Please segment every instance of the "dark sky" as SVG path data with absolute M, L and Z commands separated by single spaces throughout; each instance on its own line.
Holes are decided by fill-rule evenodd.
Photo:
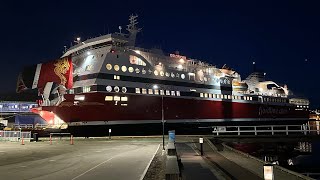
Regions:
M 0 92 L 9 92 L 15 90 L 17 76 L 19 71 L 25 66 L 56 59 L 62 55 L 64 45 L 69 46 L 76 36 L 80 36 L 84 39 L 106 33 L 118 31 L 118 25 L 125 27 L 129 15 L 135 13 L 139 15 L 140 26 L 143 27 L 143 32 L 138 35 L 138 45 L 146 48 L 161 47 L 164 51 L 169 53 L 177 50 L 188 57 L 199 59 L 221 66 L 225 63 L 239 72 L 244 79 L 252 70 L 252 61 L 256 62 L 258 67 L 267 73 L 267 77 L 279 83 L 287 84 L 289 88 L 298 94 L 304 95 L 310 99 L 314 107 L 320 106 L 320 79 L 318 74 L 320 62 L 320 2 L 315 0 L 301 1 L 296 0 L 234 1 L 178 1 L 122 1 L 118 0 L 62 1 L 56 0 L 48 1 L 1 1 L 0 8 L 0 29 L 1 41 L 0 46 L 2 69 L 0 73 L 2 88 Z

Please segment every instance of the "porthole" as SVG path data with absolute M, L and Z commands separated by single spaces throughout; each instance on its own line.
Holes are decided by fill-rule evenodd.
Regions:
M 112 91 L 112 87 L 111 86 L 107 86 L 106 89 L 109 93 L 110 92 Z
M 162 71 L 160 71 L 160 76 L 164 76 L 164 72 Z
M 167 72 L 165 73 L 166 77 L 170 77 L 170 73 Z
M 107 64 L 106 67 L 107 70 L 111 70 L 112 69 L 112 65 L 111 64 Z
M 127 71 L 127 67 L 126 66 L 122 66 L 121 69 L 124 73 L 125 72 Z
M 140 71 L 137 67 L 135 70 L 135 71 L 137 74 L 141 72 Z
M 155 77 L 156 76 L 158 76 L 158 71 L 156 69 L 154 72 Z
M 204 77 L 204 81 L 207 82 L 207 77 Z
M 115 71 L 119 71 L 120 68 L 119 65 L 115 65 L 114 68 Z
M 144 69 L 142 69 L 142 74 L 146 74 L 146 70 Z
M 131 74 L 134 70 L 133 67 L 129 67 L 128 70 Z
M 119 92 L 120 90 L 118 86 L 115 86 L 114 89 L 115 92 Z
M 185 75 L 183 74 L 181 74 L 181 78 L 184 79 L 185 79 Z
M 174 78 L 175 77 L 174 73 L 171 73 L 171 77 Z
M 126 93 L 127 92 L 127 88 L 126 87 L 122 87 L 122 93 Z

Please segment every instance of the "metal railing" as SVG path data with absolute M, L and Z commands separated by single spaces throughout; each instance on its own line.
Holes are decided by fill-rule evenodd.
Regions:
M 34 129 L 32 128 L 44 128 L 48 126 L 47 124 L 34 124 L 36 125 L 30 124 L 14 124 L 14 127 L 17 128 Z
M 319 125 L 312 126 L 307 124 L 303 124 L 305 125 L 278 125 L 250 126 L 222 126 L 210 127 L 213 128 L 212 134 L 217 135 L 217 136 L 222 135 L 273 135 L 291 135 L 293 134 L 298 135 L 296 134 L 303 135 L 320 135 L 320 129 Z
M 13 131 L 0 131 L 0 141 L 8 141 L 19 142 L 23 137 L 24 141 L 30 141 L 31 139 L 31 134 L 30 130 L 29 132 Z

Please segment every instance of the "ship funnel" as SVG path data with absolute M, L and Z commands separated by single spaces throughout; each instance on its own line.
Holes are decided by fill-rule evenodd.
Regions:
M 137 33 L 141 31 L 142 28 L 139 28 L 137 27 L 138 21 L 137 22 L 138 15 L 131 15 L 129 18 L 129 25 L 127 25 L 127 30 L 129 33 L 129 39 L 128 46 L 135 46 L 136 37 Z

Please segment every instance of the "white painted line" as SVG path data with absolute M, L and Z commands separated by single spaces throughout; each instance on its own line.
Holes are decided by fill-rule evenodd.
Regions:
M 110 158 L 105 161 L 104 161 L 101 163 L 95 166 L 81 174 L 73 178 L 72 180 L 74 180 L 80 177 L 89 172 L 103 164 L 104 164 L 109 161 L 118 156 L 113 156 L 115 157 Z
M 26 166 L 19 166 L 22 168 L 28 167 Z
M 48 160 L 51 162 L 57 161 L 55 160 Z
M 150 166 L 152 161 L 154 158 L 160 147 L 160 144 L 159 144 L 157 149 L 150 160 L 148 164 L 140 178 L 140 180 L 143 180 L 144 176 L 146 175 L 147 171 L 148 170 Z

